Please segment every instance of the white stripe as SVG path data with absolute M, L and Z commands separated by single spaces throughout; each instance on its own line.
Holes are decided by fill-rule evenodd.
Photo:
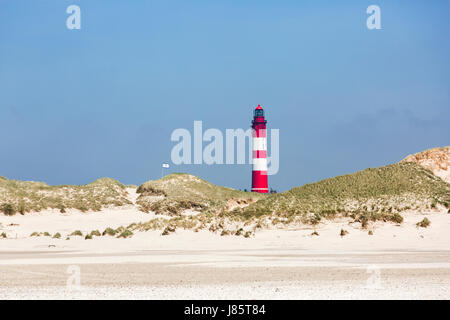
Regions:
M 254 158 L 253 161 L 253 171 L 267 171 L 267 159 L 265 158 Z
M 268 190 L 268 188 L 252 188 L 252 190 Z
M 264 137 L 254 137 L 253 140 L 253 151 L 263 150 L 263 151 L 267 150 L 266 145 L 266 138 Z

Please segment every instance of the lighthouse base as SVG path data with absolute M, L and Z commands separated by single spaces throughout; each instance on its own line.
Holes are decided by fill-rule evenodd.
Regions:
M 267 193 L 269 192 L 268 187 L 268 180 L 267 171 L 253 171 L 252 174 L 252 187 L 251 191 L 254 192 L 263 193 Z

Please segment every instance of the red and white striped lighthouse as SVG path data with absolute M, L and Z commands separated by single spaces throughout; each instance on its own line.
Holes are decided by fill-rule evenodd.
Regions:
M 267 153 L 266 124 L 267 122 L 264 117 L 264 110 L 259 104 L 254 111 L 254 117 L 252 123 L 253 155 L 252 185 L 252 192 L 264 193 L 268 193 L 267 161 Z

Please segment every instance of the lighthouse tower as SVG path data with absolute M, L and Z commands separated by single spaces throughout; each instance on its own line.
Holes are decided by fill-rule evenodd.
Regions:
M 251 191 L 261 193 L 268 193 L 267 161 L 267 153 L 266 130 L 266 124 L 267 122 L 264 117 L 264 110 L 259 104 L 254 111 L 254 117 L 252 122 L 252 126 L 253 152 L 253 159 L 252 182 L 252 187 Z

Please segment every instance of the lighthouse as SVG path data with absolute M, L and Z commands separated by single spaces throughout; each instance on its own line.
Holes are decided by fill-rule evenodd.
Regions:
M 264 110 L 259 104 L 254 111 L 254 115 L 252 123 L 253 155 L 252 182 L 252 187 L 251 191 L 261 193 L 268 193 L 267 161 L 267 155 L 266 122 L 264 115 Z

